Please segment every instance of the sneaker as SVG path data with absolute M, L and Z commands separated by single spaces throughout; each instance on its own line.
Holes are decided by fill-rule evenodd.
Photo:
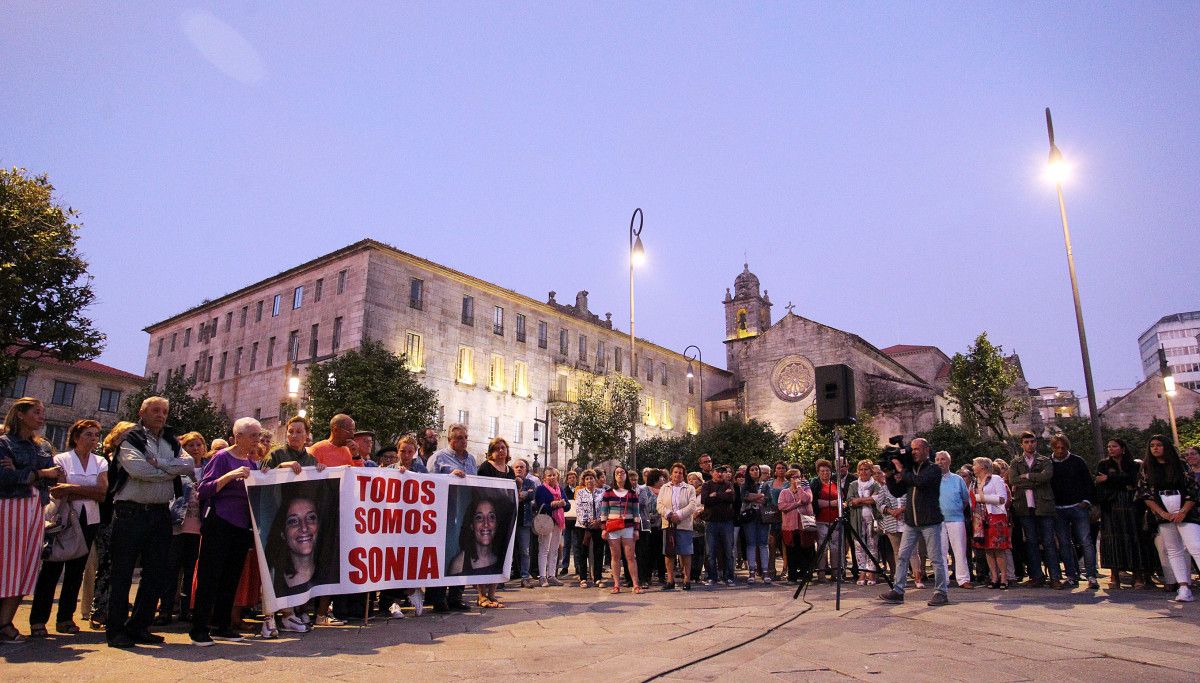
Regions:
M 880 595 L 879 598 L 882 601 L 893 604 L 902 604 L 904 601 L 904 594 L 893 589 Z
M 297 611 L 293 613 L 304 625 L 308 626 L 312 626 L 312 617 L 306 612 Z
M 192 645 L 199 647 L 208 647 L 214 645 L 214 642 L 208 634 L 189 634 L 189 638 Z
M 122 630 L 106 635 L 108 647 L 124 649 L 135 647 L 136 643 L 126 631 Z
M 278 638 L 279 632 L 274 623 L 274 616 L 267 616 L 263 622 L 261 630 L 261 637 L 264 639 L 273 639 Z
M 756 576 L 750 575 L 747 580 L 747 585 L 751 585 L 755 583 L 755 577 Z
M 521 586 L 524 588 L 533 588 L 536 584 L 532 578 L 523 578 L 521 581 Z
M 424 611 L 423 595 L 422 591 L 418 589 L 413 592 L 408 598 L 414 609 L 415 616 L 421 616 Z
M 563 586 L 562 582 L 556 577 L 552 577 L 547 580 L 550 586 Z
M 762 578 L 762 582 L 769 585 L 773 583 L 773 580 L 771 576 L 766 576 Z
M 279 624 L 279 630 L 284 632 L 295 633 L 305 633 L 312 629 L 302 621 L 298 614 L 291 614 L 280 619 Z
M 214 640 L 217 640 L 233 642 L 240 642 L 244 641 L 244 637 L 239 633 L 228 627 L 219 629 L 210 633 L 210 637 Z
M 1098 579 L 1090 579 L 1088 582 L 1088 589 L 1093 590 L 1100 590 L 1100 585 Z
M 1182 603 L 1195 601 L 1193 595 L 1189 587 L 1185 584 L 1181 584 L 1178 589 L 1175 597 L 1170 600 L 1173 602 L 1177 602 Z
M 341 626 L 345 625 L 345 621 L 331 615 L 318 615 L 315 622 L 318 626 Z
M 550 585 L 547 579 L 542 579 L 540 582 L 540 587 L 544 588 L 549 586 Z
M 707 587 L 713 587 L 717 585 L 716 581 L 712 579 L 711 579 L 704 581 L 704 585 Z
M 392 603 L 389 609 L 389 614 L 390 618 L 397 619 L 401 619 L 405 617 L 404 613 L 400 605 L 396 603 Z
M 691 583 L 689 582 L 684 582 L 681 588 L 685 591 L 690 591 L 691 589 Z
M 927 603 L 927 605 L 933 607 L 948 605 L 948 596 L 942 592 L 935 592 L 931 599 Z
M 732 579 L 728 579 L 724 582 L 727 587 L 732 587 L 735 585 L 735 581 Z

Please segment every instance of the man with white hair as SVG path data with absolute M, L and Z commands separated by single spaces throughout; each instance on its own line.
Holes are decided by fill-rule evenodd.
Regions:
M 106 637 L 109 647 L 128 648 L 138 644 L 158 644 L 164 641 L 163 637 L 149 632 L 159 597 L 168 581 L 168 556 L 172 533 L 172 519 L 168 505 L 181 490 L 180 475 L 194 475 L 194 463 L 191 457 L 182 452 L 176 436 L 166 425 L 169 403 L 165 397 L 153 396 L 143 401 L 139 411 L 139 425 L 128 432 L 112 464 L 108 487 L 113 499 L 110 595 L 106 625 Z M 126 618 L 129 613 L 128 598 L 134 569 L 140 557 L 142 569 L 140 583 L 132 615 Z
M 935 453 L 935 462 L 943 472 L 940 489 L 940 506 L 944 519 L 942 536 L 943 550 L 949 549 L 954 556 L 955 580 L 959 588 L 972 589 L 969 558 L 967 547 L 966 515 L 971 508 L 970 495 L 966 484 L 962 477 L 951 471 L 951 455 L 943 450 Z
M 894 472 L 886 479 L 889 492 L 898 498 L 907 493 L 909 502 L 904 511 L 904 520 L 907 526 L 902 533 L 900 549 L 894 566 L 907 567 L 920 539 L 924 539 L 929 556 L 935 567 L 936 592 L 928 602 L 929 607 L 948 604 L 948 576 L 945 555 L 942 544 L 943 517 L 940 505 L 942 469 L 929 461 L 931 449 L 926 439 L 916 438 L 910 443 L 914 464 L 911 469 L 906 469 L 901 459 L 893 459 Z M 896 604 L 903 603 L 908 573 L 900 571 L 895 579 L 894 588 L 879 597 L 885 602 Z
M 430 473 L 460 477 L 477 474 L 477 460 L 467 451 L 468 435 L 467 427 L 460 423 L 450 424 L 447 430 L 448 447 L 435 452 L 426 464 Z M 463 602 L 463 585 L 448 587 L 432 587 L 426 590 L 426 597 L 433 606 L 435 612 L 443 613 L 451 611 L 465 611 L 469 609 Z

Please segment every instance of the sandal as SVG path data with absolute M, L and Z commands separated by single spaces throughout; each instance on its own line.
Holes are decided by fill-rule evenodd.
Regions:
M 61 634 L 77 634 L 80 630 L 78 626 L 72 621 L 56 623 L 56 631 Z
M 34 625 L 30 624 L 30 630 L 29 637 L 34 638 L 46 638 L 49 634 L 44 624 Z
M 585 580 L 581 580 L 579 583 L 579 587 L 582 588 L 588 588 L 589 586 L 588 582 Z
M 645 589 L 642 586 L 638 585 L 633 587 L 633 593 L 638 594 L 643 594 Z
M 26 638 L 10 622 L 0 627 L 0 644 L 20 644 L 26 642 Z
M 618 594 L 621 592 L 619 583 L 617 584 L 612 587 L 610 591 L 611 594 Z

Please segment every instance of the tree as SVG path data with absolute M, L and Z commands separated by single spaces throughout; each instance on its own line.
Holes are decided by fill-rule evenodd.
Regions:
M 206 395 L 194 393 L 195 385 L 194 378 L 189 379 L 180 374 L 168 374 L 165 385 L 161 390 L 157 390 L 149 383 L 126 398 L 122 419 L 134 422 L 138 422 L 138 412 L 143 400 L 151 396 L 161 396 L 169 400 L 168 424 L 180 435 L 193 431 L 199 432 L 208 440 L 219 438 L 229 438 L 231 434 L 231 420 Z
M 806 409 L 803 420 L 788 440 L 786 450 L 792 461 L 801 464 L 807 474 L 815 475 L 815 462 L 820 459 L 832 460 L 834 456 L 833 449 L 833 427 L 824 425 L 817 421 L 815 404 Z M 859 411 L 858 420 L 855 424 L 841 426 L 843 438 L 846 442 L 845 457 L 852 463 L 864 458 L 875 460 L 881 451 L 878 435 L 872 425 L 872 418 L 869 413 Z
M 553 410 L 558 423 L 558 436 L 569 449 L 575 449 L 577 454 L 573 464 L 587 468 L 596 459 L 625 458 L 632 421 L 638 413 L 640 385 L 631 378 L 617 374 L 598 376 L 583 374 L 576 381 L 577 402 L 557 405 Z
M 966 355 L 957 352 L 952 359 L 947 395 L 957 405 L 965 427 L 971 432 L 981 435 L 987 434 L 1002 442 L 1009 436 L 1008 422 L 1026 407 L 1027 398 L 1015 394 L 1011 391 L 1018 379 L 1016 368 L 1003 357 L 1003 347 L 991 344 L 985 331 L 978 336 Z
M 438 408 L 437 392 L 424 386 L 408 368 L 404 356 L 392 353 L 377 341 L 366 341 L 359 348 L 350 350 L 330 360 L 313 366 L 308 374 L 307 389 L 315 434 L 322 438 L 328 434 L 328 423 L 335 414 L 343 413 L 352 416 L 358 428 L 375 431 L 378 443 L 393 443 L 398 437 L 436 424 Z
M 22 358 L 48 353 L 67 363 L 92 359 L 102 351 L 105 337 L 82 312 L 95 300 L 86 262 L 76 248 L 78 237 L 77 211 L 52 203 L 53 188 L 46 175 L 32 176 L 23 168 L 0 169 L 0 253 L 0 308 L 5 318 L 0 333 L 0 386 L 8 385 L 19 373 Z
M 690 472 L 698 469 L 699 448 L 702 437 L 688 434 L 682 436 L 666 437 L 655 437 L 637 442 L 638 467 L 651 467 L 667 469 L 675 462 L 683 462 Z
M 773 429 L 770 424 L 753 419 L 746 421 L 739 419 L 729 419 L 718 423 L 705 430 L 699 437 L 696 448 L 688 461 L 689 470 L 698 469 L 698 458 L 701 453 L 709 453 L 715 464 L 728 464 L 734 466 L 754 464 L 770 464 L 787 457 L 784 448 L 785 437 Z
M 945 422 L 938 422 L 928 431 L 916 435 L 927 440 L 934 452 L 944 450 L 951 454 L 952 468 L 956 470 L 964 465 L 970 465 L 973 458 L 980 457 L 1010 459 L 1015 446 L 989 439 L 983 439 L 961 425 Z

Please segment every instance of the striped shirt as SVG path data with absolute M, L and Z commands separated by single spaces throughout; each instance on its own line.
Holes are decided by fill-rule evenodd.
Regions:
M 602 499 L 603 503 L 601 515 L 605 523 L 617 520 L 623 521 L 625 528 L 638 526 L 639 514 L 639 501 L 636 493 L 628 490 L 624 491 L 623 495 L 617 493 L 615 489 L 610 489 L 605 492 Z

